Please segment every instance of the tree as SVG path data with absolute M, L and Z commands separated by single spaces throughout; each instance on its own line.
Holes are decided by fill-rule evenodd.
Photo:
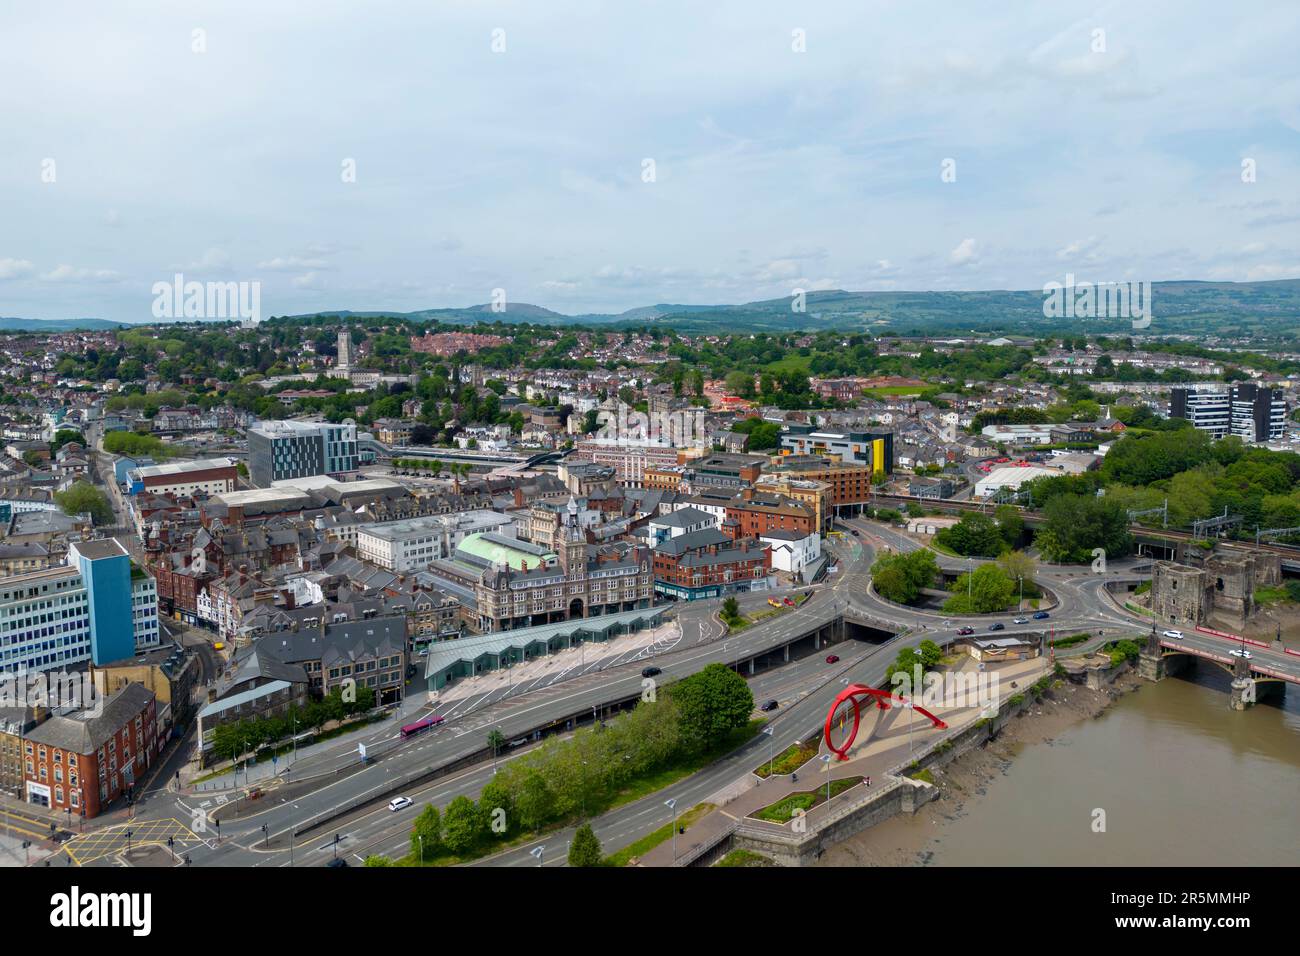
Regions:
M 989 516 L 979 512 L 971 512 L 962 516 L 958 523 L 948 528 L 942 529 L 936 536 L 936 542 L 964 556 L 975 556 L 990 557 L 999 554 L 1007 545 L 998 524 Z
M 1118 502 L 1110 498 L 1069 494 L 1057 496 L 1048 501 L 1044 509 L 1045 523 L 1036 536 L 1036 543 L 1041 553 L 1051 561 L 1074 563 L 1086 562 L 1092 558 L 1093 549 L 1102 548 L 1111 560 L 1123 556 L 1131 550 L 1133 541 L 1126 512 Z
M 953 597 L 944 602 L 945 613 L 962 614 L 987 613 L 1004 610 L 1011 604 L 1016 591 L 1016 584 L 1001 567 L 993 563 L 984 563 L 971 572 L 961 575 L 951 586 Z
M 442 822 L 438 809 L 432 804 L 428 804 L 417 818 L 413 826 L 410 841 L 412 854 L 422 863 L 430 856 L 436 856 L 441 847 L 442 837 Z
M 732 624 L 739 620 L 741 616 L 737 599 L 733 596 L 729 596 L 724 600 L 721 611 L 722 621 Z
M 1033 596 L 1039 593 L 1035 581 L 1037 566 L 1036 559 L 1022 551 L 1016 550 L 1005 552 L 996 559 L 996 563 L 1007 575 L 1009 579 L 1016 581 L 1023 580 L 1024 588 L 1026 594 Z
M 1013 505 L 1005 504 L 1000 506 L 994 511 L 998 529 L 1008 547 L 1014 547 L 1024 530 L 1024 520 L 1017 508 Z
M 592 867 L 601 865 L 602 859 L 602 848 L 590 824 L 584 824 L 576 830 L 570 846 L 568 857 L 569 866 L 582 867 Z
M 451 852 L 459 856 L 465 855 L 474 849 L 485 833 L 484 819 L 480 808 L 466 796 L 462 795 L 453 799 L 445 809 L 444 836 L 444 843 Z
M 933 551 L 921 549 L 911 553 L 890 555 L 878 559 L 872 566 L 870 573 L 877 592 L 888 600 L 906 604 L 915 601 L 923 588 L 930 587 L 939 571 Z
M 754 706 L 753 694 L 746 681 L 738 674 L 723 664 L 715 662 L 708 665 L 699 672 L 671 686 L 671 698 L 678 708 L 682 740 L 687 747 L 698 751 L 718 742 L 731 731 L 746 725 Z
M 57 431 L 51 444 L 51 453 L 55 453 L 65 444 L 72 442 L 76 442 L 84 447 L 86 444 L 86 440 L 80 431 L 65 429 L 61 429 Z
M 55 493 L 54 499 L 65 514 L 73 516 L 88 512 L 96 525 L 112 524 L 113 512 L 106 495 L 86 481 L 77 481 L 66 490 Z

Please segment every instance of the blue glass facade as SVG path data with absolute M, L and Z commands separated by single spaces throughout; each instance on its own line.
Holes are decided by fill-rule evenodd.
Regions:
M 101 539 L 87 542 L 74 542 L 69 551 L 70 563 L 74 563 L 82 575 L 87 597 L 90 626 L 91 660 L 98 665 L 133 657 L 135 649 L 130 557 L 114 539 Z

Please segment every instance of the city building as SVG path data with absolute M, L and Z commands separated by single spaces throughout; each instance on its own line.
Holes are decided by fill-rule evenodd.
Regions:
M 707 528 L 663 540 L 653 549 L 654 591 L 675 600 L 693 600 L 718 597 L 726 594 L 766 589 L 771 557 L 769 546 L 754 538 L 734 540 L 717 528 Z
M 649 548 L 615 544 L 603 546 L 589 545 L 578 523 L 578 502 L 570 500 L 560 545 L 552 550 L 491 533 L 466 536 L 450 560 L 435 562 L 429 573 L 454 593 L 472 596 L 476 628 L 481 634 L 649 608 L 653 600 Z
M 1281 392 L 1248 382 L 1208 387 L 1180 387 L 1172 389 L 1169 410 L 1170 417 L 1187 420 L 1196 428 L 1207 432 L 1217 440 L 1232 434 L 1249 443 L 1270 441 L 1282 438 L 1286 431 L 1286 404 Z
M 158 736 L 155 694 L 139 683 L 128 683 L 114 695 L 90 708 L 67 714 L 56 714 L 28 732 L 24 740 L 24 794 L 26 802 L 79 817 L 95 818 L 119 797 L 131 794 L 157 756 L 162 744 Z
M 238 480 L 237 466 L 225 458 L 218 458 L 141 466 L 128 473 L 128 489 L 130 494 L 145 492 L 178 496 L 191 496 L 195 494 L 211 495 L 234 491 Z
M 135 568 L 125 550 L 113 538 L 71 543 L 68 564 L 0 579 L 0 674 L 24 670 L 36 672 L 69 667 L 89 660 L 97 664 L 134 655 L 138 651 L 157 646 L 160 638 L 156 586 L 152 578 Z
M 1018 492 L 1022 485 L 1038 478 L 1056 476 L 1062 473 L 1055 469 L 1036 466 L 1007 466 L 993 469 L 976 483 L 974 494 L 976 498 L 987 498 L 997 495 L 1000 491 Z
M 770 562 L 773 569 L 799 576 L 806 582 L 809 576 L 808 570 L 821 559 L 821 536 L 815 532 L 807 533 L 797 531 L 773 530 L 762 534 L 758 540 L 770 550 Z
M 791 455 L 813 455 L 830 457 L 844 464 L 867 465 L 875 473 L 892 474 L 894 467 L 894 437 L 892 432 L 842 432 L 818 431 L 807 425 L 789 425 L 781 437 L 781 453 Z
M 669 443 L 657 441 L 630 441 L 614 438 L 593 438 L 578 442 L 575 450 L 570 457 L 576 461 L 585 461 L 612 467 L 619 484 L 625 487 L 641 487 L 647 468 L 664 468 L 678 464 L 678 450 Z
M 469 534 L 490 532 L 506 537 L 515 538 L 515 518 L 484 509 L 441 515 L 431 515 L 398 521 L 359 525 L 356 530 L 356 549 L 358 558 L 400 575 L 423 569 L 434 561 L 447 558 Z
M 251 482 L 259 487 L 267 488 L 274 482 L 321 475 L 341 475 L 356 471 L 358 459 L 356 425 L 350 421 L 341 424 L 309 423 L 287 420 L 263 422 L 248 429 L 248 465 Z

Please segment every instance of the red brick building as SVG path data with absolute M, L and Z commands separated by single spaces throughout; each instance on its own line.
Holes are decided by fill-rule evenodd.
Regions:
M 132 682 L 108 699 L 100 699 L 98 713 L 92 710 L 53 716 L 29 732 L 23 740 L 24 801 L 90 819 L 102 813 L 113 801 L 137 789 L 165 742 L 158 737 L 155 694 L 141 684 Z
M 654 588 L 656 592 L 670 597 L 689 600 L 716 597 L 724 594 L 751 590 L 754 586 L 764 587 L 771 564 L 771 554 L 768 546 L 754 539 L 731 540 L 727 535 L 713 527 L 667 539 L 655 547 L 653 553 Z
M 817 531 L 817 519 L 813 510 L 781 495 L 766 495 L 747 489 L 726 509 L 726 526 L 729 533 L 738 540 L 744 538 L 755 538 L 774 530 L 792 531 L 807 535 Z

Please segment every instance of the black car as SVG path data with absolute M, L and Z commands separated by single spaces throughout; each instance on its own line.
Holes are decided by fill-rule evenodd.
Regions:
M 643 669 L 641 673 L 644 678 L 649 678 L 662 674 L 662 669 L 654 666 L 650 666 Z
M 1000 622 L 995 622 L 989 626 L 989 631 L 999 631 L 1005 629 L 1005 625 Z
M 855 529 L 850 529 L 851 533 L 854 537 L 860 537 L 859 532 Z
M 1040 620 L 1044 619 L 1048 619 L 1050 616 L 1049 612 L 1045 611 L 1039 611 L 1034 614 L 1032 618 Z
M 775 699 L 766 700 L 760 707 L 760 711 L 767 712 L 777 709 L 779 705 Z
M 348 867 L 349 865 L 346 860 L 340 857 L 335 857 L 328 862 L 326 866 L 331 868 Z

